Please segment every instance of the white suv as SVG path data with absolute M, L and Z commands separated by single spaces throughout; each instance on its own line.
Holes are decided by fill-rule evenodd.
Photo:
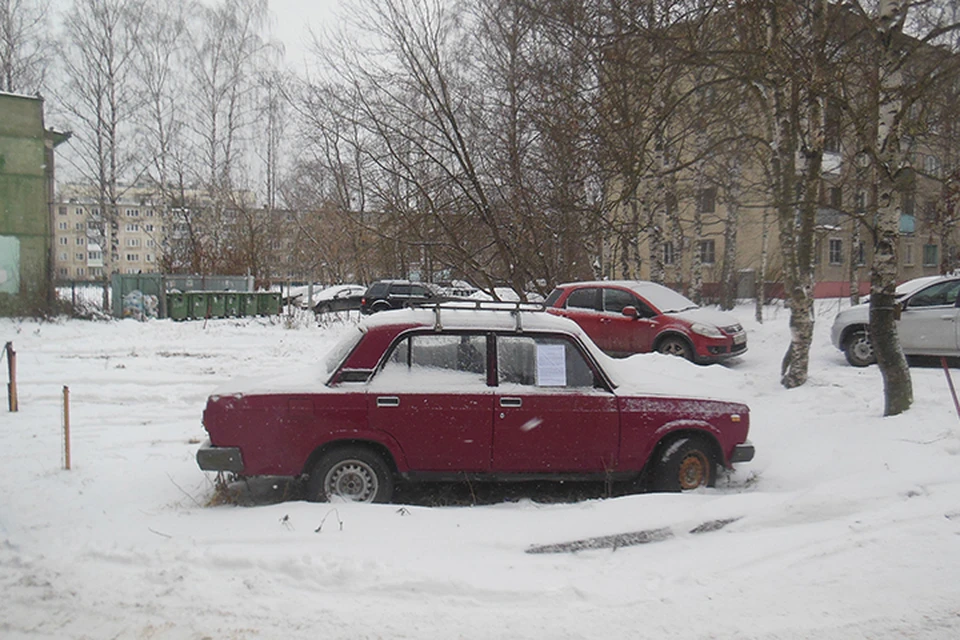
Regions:
M 960 356 L 960 308 L 957 303 L 960 292 L 960 275 L 924 277 L 908 281 L 897 287 L 896 295 L 902 311 L 898 326 L 898 332 L 902 350 L 907 355 L 929 355 Z M 836 316 L 830 336 L 835 347 L 843 351 L 850 365 L 861 367 L 874 363 L 875 359 L 869 336 L 869 303 L 864 303 L 843 311 Z

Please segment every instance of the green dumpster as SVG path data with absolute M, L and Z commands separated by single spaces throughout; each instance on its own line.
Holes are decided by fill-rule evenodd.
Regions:
M 208 317 L 213 318 L 222 318 L 226 316 L 226 309 L 225 304 L 226 300 L 224 292 L 209 292 L 207 297 L 208 311 Z
M 188 300 L 186 294 L 178 292 L 171 292 L 166 294 L 166 305 L 167 317 L 177 321 L 185 320 L 188 316 Z
M 235 317 L 240 315 L 240 296 L 243 295 L 234 292 L 224 293 L 224 317 Z
M 267 293 L 261 293 L 257 294 L 259 299 L 258 304 L 258 311 L 259 315 L 267 316 L 268 315 L 279 315 L 281 307 L 281 293 L 277 292 L 269 292 Z
M 187 294 L 189 313 L 190 319 L 206 319 L 208 311 L 208 294 L 205 292 L 190 292 Z
M 244 316 L 255 316 L 258 312 L 258 301 L 256 293 L 244 293 L 239 295 L 241 296 L 240 301 L 240 313 Z

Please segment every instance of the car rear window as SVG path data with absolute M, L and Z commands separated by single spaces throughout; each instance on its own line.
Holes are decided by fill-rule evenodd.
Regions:
M 554 306 L 556 302 L 564 292 L 564 289 L 560 288 L 555 288 L 549 295 L 546 299 L 544 304 L 549 307 Z
M 351 331 L 338 342 L 329 353 L 325 360 L 325 367 L 328 374 L 331 374 L 339 368 L 346 358 L 354 349 L 365 333 L 358 326 L 355 331 Z

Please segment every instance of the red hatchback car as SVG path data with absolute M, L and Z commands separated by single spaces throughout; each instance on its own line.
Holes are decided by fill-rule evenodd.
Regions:
M 682 356 L 689 360 L 702 364 L 715 362 L 744 353 L 747 349 L 746 332 L 734 317 L 725 313 L 702 308 L 682 295 L 662 285 L 645 281 L 600 281 L 559 284 L 545 301 L 549 312 L 574 320 L 604 352 L 614 356 L 624 356 L 636 353 L 657 352 Z
M 260 380 L 253 386 L 236 386 L 209 398 L 202 420 L 210 438 L 196 454 L 201 469 L 245 476 L 268 475 L 306 477 L 307 499 L 389 502 L 397 480 L 635 480 L 648 477 L 659 490 L 685 490 L 714 484 L 717 466 L 752 460 L 754 447 L 748 442 L 749 409 L 740 403 L 652 394 L 623 372 L 626 361 L 613 361 L 601 352 L 575 323 L 542 312 L 438 308 L 381 313 L 365 321 L 332 351 L 325 366 L 281 382 Z

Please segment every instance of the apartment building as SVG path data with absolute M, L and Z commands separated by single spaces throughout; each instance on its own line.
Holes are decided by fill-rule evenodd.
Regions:
M 117 206 L 116 224 L 112 224 L 104 215 L 99 204 L 89 194 L 89 190 L 76 185 L 67 185 L 53 205 L 53 266 L 55 279 L 61 281 L 88 281 L 101 280 L 110 273 L 151 273 L 160 271 L 160 260 L 168 230 L 160 215 L 161 208 L 156 206 L 143 191 L 132 190 L 120 200 Z M 110 264 L 111 245 L 116 245 L 116 264 Z

